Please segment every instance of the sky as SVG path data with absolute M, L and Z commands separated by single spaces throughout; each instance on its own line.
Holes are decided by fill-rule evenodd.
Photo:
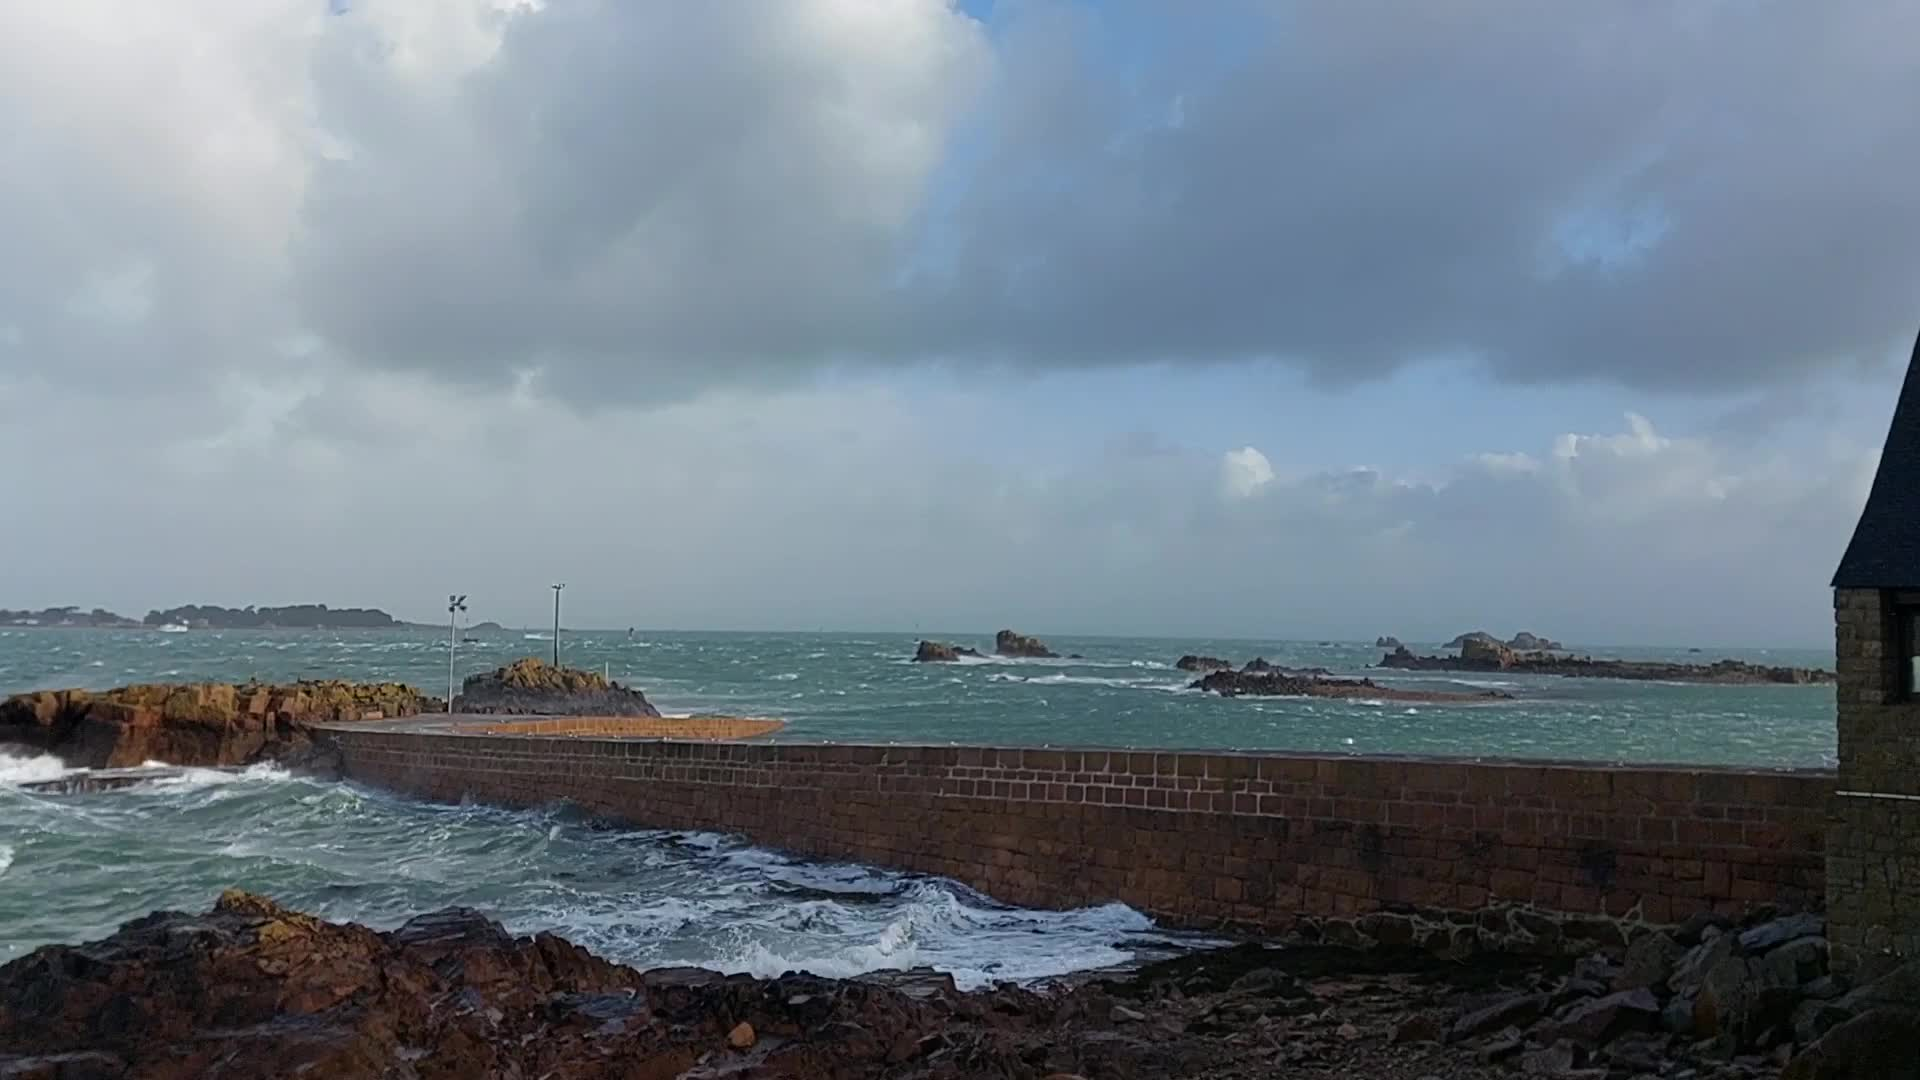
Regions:
M 468 593 L 474 619 L 543 623 L 558 579 L 572 625 L 646 628 L 942 630 L 1432 640 L 1480 626 L 1598 644 L 1819 645 L 1831 639 L 1829 577 L 1864 500 L 1920 315 L 1911 177 L 1920 174 L 1920 7 L 1909 0 L 1697 0 L 1583 5 L 1009 0 L 745 0 L 723 4 L 574 0 L 72 0 L 0 6 L 0 493 L 8 512 L 0 606 L 332 602 L 432 620 L 449 592 Z

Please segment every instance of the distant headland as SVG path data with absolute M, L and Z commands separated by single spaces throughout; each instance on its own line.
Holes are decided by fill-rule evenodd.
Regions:
M 98 607 L 86 611 L 77 606 L 49 607 L 37 611 L 0 608 L 0 627 L 65 627 L 131 629 L 185 628 L 194 629 L 408 629 L 425 625 L 400 621 L 383 610 L 371 608 L 332 608 L 325 604 L 298 604 L 283 606 L 251 606 L 232 608 L 215 605 L 187 605 L 149 612 L 139 620 Z M 496 624 L 481 624 L 472 630 L 494 628 Z

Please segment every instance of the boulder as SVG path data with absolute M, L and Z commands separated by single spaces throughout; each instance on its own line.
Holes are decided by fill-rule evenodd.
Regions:
M 1628 946 L 1621 970 L 1612 979 L 1612 989 L 1619 991 L 1664 985 L 1672 975 L 1675 965 L 1687 952 L 1669 934 L 1657 931 L 1641 936 Z
M 490 672 L 468 677 L 453 704 L 454 712 L 477 714 L 591 716 L 600 717 L 661 716 L 641 692 L 611 681 L 598 672 L 555 666 L 538 658 L 528 657 Z
M 1539 1018 L 1549 1008 L 1550 998 L 1544 994 L 1523 994 L 1505 997 L 1463 1015 L 1457 1019 L 1448 1031 L 1448 1041 L 1456 1042 L 1509 1027 L 1524 1027 Z
M 1824 934 L 1825 921 L 1822 916 L 1810 913 L 1802 913 L 1771 920 L 1741 932 L 1738 936 L 1739 947 L 1747 953 L 1762 953 L 1795 939 Z
M 1509 648 L 1523 652 L 1552 651 L 1564 651 L 1564 646 L 1559 642 L 1522 630 L 1506 643 Z
M 1463 649 L 1468 642 L 1477 640 L 1484 643 L 1501 644 L 1500 639 L 1485 630 L 1479 630 L 1461 634 L 1447 643 L 1446 648 L 1455 649 Z
M 1794 1058 L 1780 1075 L 1782 1080 L 1920 1080 L 1920 1008 L 1909 1006 L 1880 1006 L 1863 1013 L 1830 1030 Z
M 1402 642 L 1396 637 L 1389 635 L 1384 635 L 1377 638 L 1374 644 L 1376 648 L 1393 649 L 1399 649 L 1404 647 Z
M 1575 1002 L 1554 1019 L 1552 1030 L 1557 1036 L 1587 1045 L 1601 1045 L 1626 1032 L 1647 1032 L 1659 1030 L 1662 1006 L 1652 992 L 1645 988 L 1637 988 L 1594 999 Z
M 1176 661 L 1175 666 L 1178 670 L 1193 672 L 1203 672 L 1232 669 L 1231 662 L 1220 658 L 1193 654 L 1185 654 Z
M 956 662 L 963 657 L 980 657 L 976 650 L 928 640 L 920 640 L 912 661 L 924 663 Z
M 1058 656 L 1040 639 L 1020 634 L 1010 629 L 1002 629 L 995 636 L 995 653 L 1002 656 L 1024 658 L 1054 658 Z

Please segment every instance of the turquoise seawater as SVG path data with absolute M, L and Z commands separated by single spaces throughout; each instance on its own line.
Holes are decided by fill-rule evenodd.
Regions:
M 1836 747 L 1832 687 L 1728 687 L 1546 677 L 1414 674 L 1370 670 L 1382 654 L 1369 643 L 1048 637 L 1051 647 L 1081 660 L 981 660 L 952 665 L 911 664 L 914 635 L 616 632 L 562 632 L 562 659 L 641 688 L 665 712 L 712 711 L 777 717 L 789 721 L 781 739 L 1264 749 L 1788 766 L 1831 765 Z M 427 630 L 350 632 L 0 630 L 0 692 L 73 686 L 102 688 L 137 681 L 338 678 L 405 681 L 444 695 L 449 674 L 446 634 Z M 1257 655 L 1279 664 L 1375 678 L 1387 685 L 1446 690 L 1500 689 L 1515 696 L 1510 702 L 1454 706 L 1217 697 L 1187 690 L 1191 677 L 1171 665 L 1183 653 L 1211 654 L 1241 662 Z M 1832 668 L 1830 650 L 1659 650 L 1582 647 L 1594 655 L 1704 662 L 1729 657 L 1761 663 Z M 512 631 L 484 634 L 454 652 L 454 670 L 460 677 L 553 647 L 545 634 Z M 991 634 L 953 632 L 924 635 L 991 651 Z
M 73 795 L 35 793 L 22 785 L 71 771 L 53 758 L 0 749 L 0 963 L 44 943 L 93 939 L 154 908 L 205 909 L 224 887 L 246 887 L 322 915 L 387 928 L 418 912 L 455 904 L 478 907 L 519 932 L 554 930 L 610 958 L 643 966 L 690 964 L 769 975 L 793 968 L 840 976 L 923 965 L 950 972 L 964 985 L 1042 978 L 1126 961 L 1187 943 L 1119 904 L 1061 913 L 1008 908 L 946 879 L 801 860 L 719 836 L 606 828 L 558 806 L 528 811 L 425 804 L 348 783 L 322 782 L 259 766 L 238 774 L 199 770 L 118 791 Z M 1832 761 L 1834 696 L 1830 688 L 1657 685 L 1557 679 L 1378 675 L 1391 685 L 1507 689 L 1515 701 L 1468 707 L 1223 698 L 1192 692 L 1172 661 L 1187 651 L 1365 675 L 1380 651 L 1362 644 L 1063 638 L 1050 643 L 1077 660 L 912 664 L 913 635 L 620 633 L 562 634 L 563 659 L 642 687 L 665 712 L 716 711 L 786 718 L 783 739 L 1285 749 L 1793 765 Z M 0 630 L 0 691 L 155 681 L 317 678 L 404 680 L 444 694 L 449 660 L 445 635 L 430 632 L 159 632 Z M 452 655 L 457 676 L 551 649 L 551 643 L 516 631 L 489 634 Z M 1771 664 L 1824 665 L 1831 657 L 1813 651 L 1735 654 Z M 932 636 L 988 648 L 986 635 L 953 633 Z

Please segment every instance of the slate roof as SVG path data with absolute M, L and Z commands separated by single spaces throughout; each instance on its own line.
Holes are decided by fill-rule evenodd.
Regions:
M 1916 341 L 1915 349 L 1894 414 L 1871 493 L 1832 583 L 1839 588 L 1920 589 L 1920 341 Z

